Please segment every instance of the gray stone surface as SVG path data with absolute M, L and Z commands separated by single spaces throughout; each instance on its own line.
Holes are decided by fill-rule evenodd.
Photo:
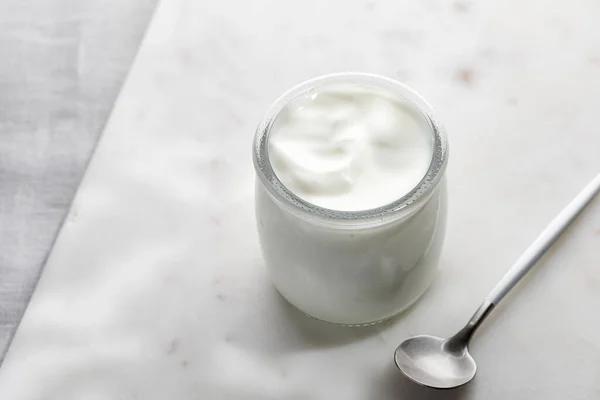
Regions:
M 30 297 L 47 254 L 63 220 L 86 165 L 135 54 L 157 0 L 0 0 L 0 362 Z

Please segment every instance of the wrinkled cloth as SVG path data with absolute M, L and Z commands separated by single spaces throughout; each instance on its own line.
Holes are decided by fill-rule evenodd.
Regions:
M 36 283 L 39 272 L 63 219 L 140 41 L 157 0 L 0 0 L 0 363 L 16 325 L 19 321 Z

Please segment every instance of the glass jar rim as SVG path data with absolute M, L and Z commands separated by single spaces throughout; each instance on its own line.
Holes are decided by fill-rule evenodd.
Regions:
M 319 76 L 305 81 L 291 88 L 274 101 L 257 127 L 253 145 L 253 161 L 257 175 L 270 194 L 279 202 L 291 206 L 292 210 L 332 220 L 361 220 L 382 219 L 387 216 L 395 215 L 414 209 L 422 200 L 428 198 L 441 180 L 447 165 L 448 155 L 448 146 L 445 129 L 436 119 L 432 108 L 423 97 L 407 86 L 393 79 L 375 74 L 356 72 L 343 72 Z M 429 168 L 419 183 L 410 191 L 400 198 L 388 204 L 367 210 L 343 211 L 325 208 L 311 203 L 301 198 L 291 191 L 279 180 L 272 167 L 269 157 L 269 137 L 273 123 L 281 111 L 293 101 L 299 97 L 311 91 L 333 83 L 353 83 L 373 85 L 389 90 L 394 94 L 404 99 L 420 113 L 430 128 L 434 139 L 433 144 L 433 152 Z

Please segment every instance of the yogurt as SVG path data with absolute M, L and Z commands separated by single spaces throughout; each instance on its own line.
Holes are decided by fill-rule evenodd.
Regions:
M 329 87 L 303 96 L 288 105 L 278 116 L 269 138 L 269 156 L 276 175 L 284 185 L 299 197 L 315 205 L 336 210 L 354 211 L 371 209 L 389 204 L 410 192 L 424 177 L 431 163 L 433 140 L 428 128 L 411 105 L 374 86 L 345 84 Z
M 445 228 L 446 191 L 443 177 L 447 158 L 447 146 L 443 131 L 433 117 L 428 105 L 414 92 L 397 82 L 381 77 L 363 74 L 338 74 L 315 79 L 293 89 L 276 102 L 258 128 L 254 148 L 254 160 L 257 173 L 256 194 L 256 217 L 263 257 L 273 282 L 281 294 L 292 304 L 310 316 L 339 324 L 358 325 L 374 323 L 395 315 L 413 303 L 427 288 L 435 275 L 442 246 Z

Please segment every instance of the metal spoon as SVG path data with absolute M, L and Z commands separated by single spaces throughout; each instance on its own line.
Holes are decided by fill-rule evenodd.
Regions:
M 395 363 L 405 376 L 417 384 L 439 389 L 448 389 L 461 386 L 472 380 L 476 373 L 477 367 L 475 361 L 469 353 L 468 346 L 473 335 L 480 325 L 493 309 L 536 263 L 566 229 L 570 224 L 600 190 L 600 174 L 590 182 L 548 226 L 520 257 L 497 285 L 489 294 L 471 318 L 464 328 L 448 339 L 444 339 L 432 336 L 418 336 L 407 339 L 395 350 Z

